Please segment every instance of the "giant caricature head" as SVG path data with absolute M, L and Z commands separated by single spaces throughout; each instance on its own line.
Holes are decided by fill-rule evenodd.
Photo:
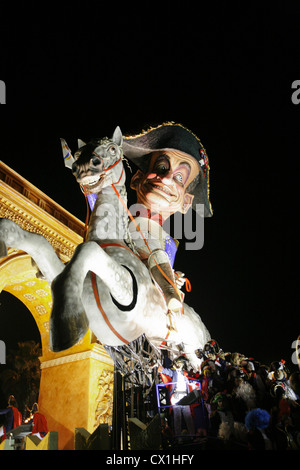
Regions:
M 176 212 L 186 213 L 191 206 L 202 216 L 209 217 L 213 214 L 209 198 L 209 167 L 207 155 L 200 141 L 195 135 L 180 124 L 166 123 L 136 136 L 126 137 L 123 141 L 123 147 L 124 155 L 140 168 L 132 178 L 131 187 L 137 191 L 137 202 L 154 211 L 161 213 L 164 218 Z

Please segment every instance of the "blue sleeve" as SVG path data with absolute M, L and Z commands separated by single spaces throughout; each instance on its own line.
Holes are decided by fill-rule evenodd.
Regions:
M 6 423 L 4 424 L 6 433 L 10 431 L 13 427 L 14 418 L 13 413 L 13 411 L 11 407 L 9 407 L 3 410 L 0 410 L 0 415 L 7 415 L 6 418 Z
M 174 373 L 175 371 L 171 369 L 167 368 L 162 368 L 161 374 L 162 373 L 166 375 L 167 375 L 172 378 L 174 377 Z

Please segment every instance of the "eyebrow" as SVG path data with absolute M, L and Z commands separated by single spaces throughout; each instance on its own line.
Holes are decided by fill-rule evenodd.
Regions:
M 179 163 L 179 164 L 177 168 L 181 168 L 179 167 L 184 166 L 187 167 L 190 171 L 191 169 L 191 167 L 189 163 L 187 162 L 183 162 Z
M 169 157 L 165 154 L 161 154 L 163 155 L 159 155 L 154 162 L 154 164 L 159 161 L 163 159 L 167 159 L 169 162 Z
M 186 172 L 188 173 L 184 174 L 183 183 L 185 184 L 188 180 L 191 173 L 191 166 L 186 162 L 181 162 L 178 166 L 174 171 L 179 172 L 180 172 L 181 167 L 183 167 L 188 171 Z

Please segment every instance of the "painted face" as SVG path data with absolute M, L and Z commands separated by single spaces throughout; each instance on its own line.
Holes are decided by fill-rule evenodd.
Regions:
M 167 151 L 161 151 L 153 153 L 150 162 L 148 172 L 145 174 L 139 170 L 133 177 L 131 183 L 131 187 L 137 191 L 137 202 L 144 205 L 153 211 L 161 213 L 166 217 L 176 212 L 180 212 L 185 213 L 191 205 L 194 196 L 185 191 L 189 185 L 197 175 L 199 171 L 199 166 L 193 157 L 178 151 Z

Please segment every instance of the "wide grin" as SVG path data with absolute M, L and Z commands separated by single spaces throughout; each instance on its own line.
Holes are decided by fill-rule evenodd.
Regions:
M 162 192 L 169 196 L 173 197 L 177 196 L 169 189 L 169 187 L 161 183 L 155 183 L 148 180 L 147 183 L 153 187 L 155 189 L 157 189 Z
M 98 173 L 97 175 L 86 176 L 84 177 L 80 180 L 80 184 L 87 188 L 85 189 L 91 190 L 97 188 L 97 187 L 100 182 L 102 183 L 103 176 L 106 174 L 103 171 L 102 173 Z

